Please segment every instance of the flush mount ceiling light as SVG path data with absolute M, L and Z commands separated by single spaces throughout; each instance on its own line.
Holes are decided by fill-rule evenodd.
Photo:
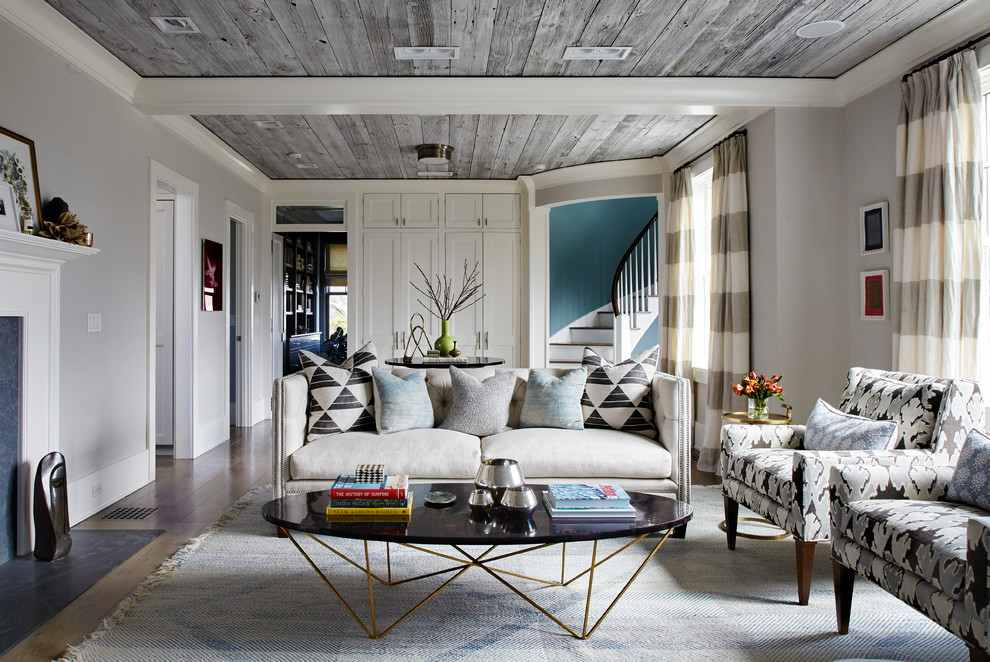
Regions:
M 318 165 L 311 163 L 298 163 L 294 165 L 299 169 L 316 169 Z
M 428 165 L 444 165 L 449 163 L 452 155 L 453 147 L 443 144 L 422 144 L 416 146 L 419 161 Z
M 420 171 L 416 174 L 420 177 L 429 178 L 448 178 L 453 177 L 454 173 L 449 171 Z
M 632 47 L 584 47 L 572 46 L 565 49 L 563 60 L 623 60 L 631 53 Z
M 394 47 L 394 55 L 397 60 L 453 60 L 459 58 L 460 47 L 442 46 L 444 47 Z
M 286 154 L 286 157 L 293 159 L 297 159 L 302 158 L 302 154 L 298 152 L 290 152 Z
M 264 129 L 279 129 L 284 128 L 280 121 L 274 120 L 254 120 L 254 124 L 259 128 Z
M 185 34 L 200 33 L 200 30 L 189 17 L 150 17 L 150 19 L 158 28 L 162 32 L 168 34 Z
M 801 27 L 796 30 L 796 35 L 801 38 L 811 39 L 830 36 L 842 31 L 846 27 L 842 21 L 834 20 L 827 20 L 807 24 Z

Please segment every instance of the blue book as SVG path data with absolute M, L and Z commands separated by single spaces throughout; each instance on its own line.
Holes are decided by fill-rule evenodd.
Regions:
M 547 495 L 551 506 L 555 509 L 609 509 L 613 508 L 622 509 L 631 509 L 629 496 L 618 484 L 549 484 Z

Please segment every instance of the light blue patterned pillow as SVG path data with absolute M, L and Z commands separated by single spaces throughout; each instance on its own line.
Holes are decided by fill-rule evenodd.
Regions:
M 372 371 L 376 409 L 376 420 L 378 432 L 383 434 L 418 428 L 432 428 L 434 424 L 434 413 L 423 375 L 419 371 L 404 378 L 397 377 L 388 371 L 375 367 Z
M 520 428 L 541 427 L 571 429 L 584 429 L 584 420 L 581 399 L 584 392 L 587 370 L 583 367 L 571 371 L 559 378 L 554 377 L 544 371 L 532 369 L 529 372 L 524 401 L 520 417 Z
M 845 413 L 818 399 L 807 421 L 804 442 L 804 449 L 822 451 L 877 450 L 891 449 L 896 442 L 898 426 L 896 422 L 888 420 L 878 421 Z
M 990 437 L 975 429 L 970 431 L 961 450 L 955 471 L 949 485 L 946 500 L 962 503 L 990 512 Z

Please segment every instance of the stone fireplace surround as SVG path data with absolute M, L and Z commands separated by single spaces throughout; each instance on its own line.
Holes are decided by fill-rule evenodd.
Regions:
M 59 450 L 59 340 L 60 274 L 61 264 L 98 253 L 98 249 L 68 244 L 54 240 L 4 231 L 0 231 L 0 317 L 12 317 L 21 319 L 20 396 L 20 433 L 16 487 L 16 554 L 28 554 L 33 548 L 33 524 L 31 512 L 31 493 L 34 473 L 41 458 L 50 451 Z

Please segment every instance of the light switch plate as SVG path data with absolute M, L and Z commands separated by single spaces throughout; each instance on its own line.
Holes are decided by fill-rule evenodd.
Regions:
M 98 313 L 88 313 L 88 322 L 87 331 L 90 333 L 100 333 L 102 330 L 102 314 Z

